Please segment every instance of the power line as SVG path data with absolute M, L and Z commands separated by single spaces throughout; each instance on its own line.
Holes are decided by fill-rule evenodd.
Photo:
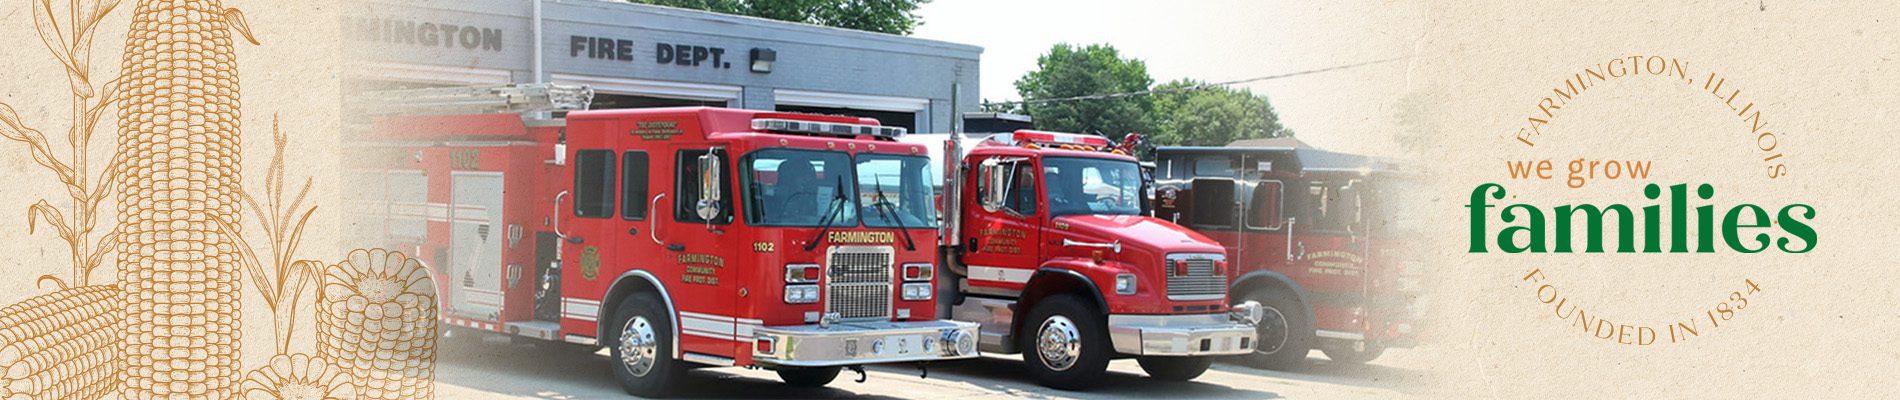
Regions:
M 1361 67 L 1398 61 L 1413 58 L 1411 56 L 1396 57 L 1294 72 L 1230 81 L 1207 83 L 1191 86 L 1175 88 L 1154 89 L 1132 92 L 1080 96 L 1043 99 L 1027 99 L 1014 101 L 996 102 L 986 102 L 987 104 L 1002 105 L 1029 105 L 1060 102 L 1086 100 L 1101 100 L 1141 96 L 1154 94 L 1203 90 L 1216 87 L 1220 87 L 1286 78 Z

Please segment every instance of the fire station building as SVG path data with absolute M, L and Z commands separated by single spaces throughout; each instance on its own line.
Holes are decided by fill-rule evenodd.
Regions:
M 362 60 L 349 68 L 345 89 L 366 90 L 544 82 L 587 85 L 595 89 L 594 109 L 701 105 L 870 117 L 917 132 L 948 132 L 956 111 L 977 109 L 980 47 L 883 34 L 604 0 L 442 0 L 408 1 L 374 0 L 349 5 L 341 25 L 351 60 Z

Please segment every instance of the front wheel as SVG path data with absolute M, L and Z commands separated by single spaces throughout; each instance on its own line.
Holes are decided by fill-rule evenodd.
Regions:
M 1364 364 L 1380 357 L 1385 349 L 1383 346 L 1366 345 L 1363 350 L 1358 350 L 1348 347 L 1322 347 L 1322 351 L 1328 358 L 1337 363 L 1354 364 Z
M 1201 375 L 1210 368 L 1213 361 L 1213 357 L 1140 357 L 1136 360 L 1143 370 L 1155 379 L 1167 381 L 1189 381 Z
M 668 339 L 671 332 L 671 321 L 664 306 L 650 295 L 636 294 L 622 300 L 616 310 L 612 322 L 609 341 L 604 342 L 610 350 L 612 371 L 623 390 L 632 395 L 643 397 L 665 397 L 685 374 L 684 364 L 673 358 L 673 343 Z
M 1303 364 L 1312 347 L 1314 327 L 1312 321 L 1302 303 L 1289 292 L 1254 289 L 1241 296 L 1236 302 L 1254 301 L 1261 305 L 1263 317 L 1256 325 L 1255 352 L 1242 356 L 1245 363 L 1256 368 L 1279 370 L 1288 370 L 1296 368 Z
M 822 387 L 829 384 L 840 374 L 841 367 L 794 368 L 789 367 L 776 370 L 782 381 L 791 386 L 811 388 Z
M 1112 350 L 1107 333 L 1106 322 L 1100 312 L 1094 312 L 1074 295 L 1057 295 L 1043 300 L 1033 307 L 1019 334 L 1026 364 L 1029 374 L 1044 386 L 1064 390 L 1084 390 L 1099 382 L 1105 374 Z

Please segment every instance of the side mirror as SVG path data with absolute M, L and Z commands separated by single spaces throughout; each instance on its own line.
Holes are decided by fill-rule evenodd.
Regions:
M 699 172 L 700 195 L 695 209 L 697 214 L 700 218 L 709 222 L 720 214 L 719 206 L 722 195 L 720 181 L 722 166 L 716 148 L 698 157 L 696 161 Z
M 979 205 L 988 212 L 995 212 L 1003 208 L 1006 200 L 1006 189 L 1011 180 L 1010 174 L 1014 171 L 1014 163 L 995 158 L 983 160 L 979 167 Z

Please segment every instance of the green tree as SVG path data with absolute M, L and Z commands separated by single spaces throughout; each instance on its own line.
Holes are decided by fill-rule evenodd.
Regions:
M 1149 141 L 1156 145 L 1180 145 L 1221 146 L 1237 140 L 1259 138 L 1292 136 L 1293 132 L 1281 124 L 1275 111 L 1266 97 L 1254 94 L 1250 90 L 1216 86 L 1207 88 L 1204 82 L 1182 79 L 1155 86 L 1152 102 L 1154 127 Z
M 1037 102 L 1038 99 L 1058 99 L 1145 91 L 1153 82 L 1142 60 L 1122 58 L 1114 47 L 1103 44 L 1077 46 L 1064 43 L 1053 46 L 1048 53 L 1039 58 L 1037 68 L 1014 82 L 1020 96 L 1028 102 L 1024 107 L 1039 129 L 1084 133 L 1099 133 L 1117 140 L 1128 132 L 1147 132 L 1149 127 L 1148 114 L 1151 109 L 1148 96 L 1133 96 Z
M 993 102 L 986 99 L 981 101 L 979 107 L 979 111 L 986 112 L 1008 113 L 1012 114 L 1027 115 L 1023 109 L 1023 103 L 1017 102 Z
M 657 5 L 763 18 L 891 34 L 909 35 L 921 22 L 914 11 L 929 0 L 627 0 L 634 3 Z

